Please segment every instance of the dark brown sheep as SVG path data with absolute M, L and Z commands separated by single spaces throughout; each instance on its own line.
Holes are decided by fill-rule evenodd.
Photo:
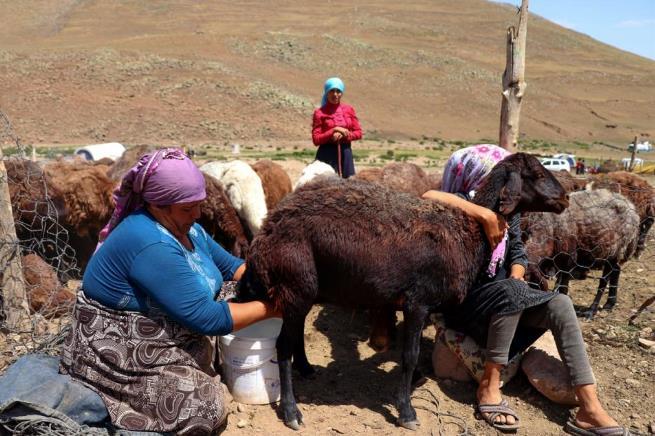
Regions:
M 639 239 L 635 252 L 635 256 L 639 257 L 645 249 L 648 234 L 655 221 L 655 189 L 646 180 L 639 176 L 625 171 L 618 171 L 591 177 L 589 185 L 589 189 L 607 189 L 621 194 L 630 200 L 636 208 L 640 219 Z
M 401 304 L 404 315 L 404 348 L 402 354 L 402 374 L 398 399 L 399 425 L 415 430 L 417 423 L 416 413 L 410 402 L 411 384 L 418 357 L 421 333 L 428 314 L 443 305 L 460 302 L 483 269 L 491 251 L 480 226 L 460 210 L 356 180 L 324 179 L 304 186 L 288 196 L 267 219 L 251 245 L 246 273 L 238 293 L 241 300 L 263 299 L 274 302 L 284 313 L 284 321 L 277 345 L 281 384 L 281 413 L 286 424 L 297 429 L 303 418 L 294 398 L 291 373 L 292 363 L 304 374 L 313 372 L 304 352 L 304 318 L 318 297 L 331 303 L 359 305 L 367 307 L 386 307 Z M 517 152 L 495 166 L 478 191 L 475 202 L 506 215 L 526 211 L 544 211 L 561 212 L 568 204 L 565 191 L 553 176 L 532 156 Z
M 404 192 L 420 198 L 427 190 L 440 188 L 441 182 L 441 174 L 437 173 L 427 175 L 418 165 L 411 163 L 394 163 L 389 164 L 382 168 L 370 168 L 359 171 L 353 178 L 378 184 L 398 192 Z M 370 314 L 371 330 L 369 345 L 374 349 L 380 352 L 388 351 L 391 343 L 391 339 L 395 336 L 396 310 L 392 308 L 386 309 L 372 309 Z
M 270 160 L 261 160 L 251 165 L 261 180 L 266 202 L 267 209 L 269 212 L 274 209 L 277 204 L 288 194 L 292 191 L 292 183 L 290 177 L 280 165 L 275 163 Z
M 215 178 L 203 173 L 205 179 L 207 195 L 206 199 L 201 205 L 201 216 L 197 221 L 215 241 L 235 256 L 244 258 L 247 254 L 249 242 L 247 238 L 242 224 L 235 210 L 232 206 L 224 190 L 220 184 Z

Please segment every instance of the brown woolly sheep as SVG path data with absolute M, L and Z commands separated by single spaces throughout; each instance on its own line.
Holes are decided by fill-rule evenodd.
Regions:
M 270 213 L 279 202 L 283 198 L 292 191 L 292 183 L 290 177 L 280 165 L 269 160 L 261 160 L 251 165 L 261 180 L 265 196 L 267 209 Z
M 443 177 L 442 173 L 438 172 L 434 172 L 430 173 L 427 173 L 427 178 L 428 184 L 431 190 L 441 190 L 442 181 Z
M 64 315 L 68 313 L 74 304 L 76 297 L 73 291 L 61 285 L 53 268 L 36 254 L 30 254 L 21 257 L 23 274 L 30 308 L 32 313 L 40 313 L 48 318 Z
M 76 260 L 78 247 L 75 243 L 74 229 L 67 226 L 67 218 L 69 211 L 64 194 L 55 187 L 38 164 L 24 159 L 9 159 L 5 162 L 16 233 L 23 253 L 36 253 L 55 268 L 62 279 L 79 278 L 78 260 Z
M 375 168 L 362 170 L 354 176 L 355 179 L 364 180 L 380 184 L 398 192 L 404 192 L 419 197 L 427 191 L 433 188 L 427 175 L 420 167 L 412 163 L 390 163 L 381 169 Z
M 605 189 L 622 194 L 632 202 L 636 208 L 640 218 L 639 238 L 635 255 L 637 258 L 641 255 L 645 248 L 648 234 L 655 220 L 655 189 L 646 180 L 639 176 L 625 171 L 619 171 L 592 177 L 588 185 L 589 189 Z
M 113 210 L 111 195 L 114 188 L 114 182 L 107 177 L 107 167 L 103 165 L 95 165 L 83 162 L 70 162 L 61 161 L 45 164 L 43 170 L 49 185 L 61 196 L 66 207 L 66 213 L 61 223 L 69 232 L 69 244 L 74 249 L 78 267 L 83 271 L 96 246 L 99 232 L 109 219 Z
M 107 175 L 117 183 L 120 182 L 125 173 L 133 166 L 135 165 L 139 158 L 146 153 L 158 149 L 154 146 L 145 144 L 141 144 L 133 147 L 127 148 L 121 157 L 115 161 L 113 165 L 109 169 Z
M 602 269 L 602 275 L 594 302 L 584 313 L 588 319 L 593 317 L 596 312 L 608 281 L 609 281 L 609 296 L 603 309 L 611 309 L 616 304 L 618 283 L 622 264 L 634 255 L 639 235 L 639 218 L 634 207 L 630 201 L 621 195 L 604 190 L 574 192 L 570 196 L 570 207 L 560 215 L 541 213 L 529 214 L 521 218 L 524 231 L 525 246 L 529 261 L 527 280 L 538 284 L 542 289 L 547 290 L 546 277 L 557 276 L 557 291 L 568 294 L 568 283 L 571 278 L 579 280 L 585 279 L 590 270 Z
M 250 247 L 247 269 L 239 291 L 240 300 L 261 299 L 271 301 L 284 312 L 284 320 L 277 344 L 281 384 L 281 413 L 286 424 L 297 430 L 303 418 L 294 398 L 291 373 L 293 363 L 304 375 L 313 372 L 304 352 L 304 327 L 305 317 L 317 298 L 333 303 L 378 307 L 401 305 L 404 315 L 404 348 L 402 354 L 402 374 L 398 399 L 399 425 L 416 430 L 416 413 L 410 402 L 411 384 L 418 357 L 421 333 L 428 314 L 443 305 L 460 302 L 483 269 L 492 252 L 479 225 L 460 210 L 356 180 L 324 179 L 306 185 L 289 195 L 267 219 Z M 566 193 L 554 177 L 532 156 L 517 152 L 496 165 L 477 192 L 475 202 L 505 215 L 526 211 L 543 211 L 560 212 L 567 206 Z

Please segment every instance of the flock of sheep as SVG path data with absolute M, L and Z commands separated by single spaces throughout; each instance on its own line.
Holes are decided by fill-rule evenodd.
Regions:
M 440 177 L 409 163 L 391 163 L 383 168 L 365 169 L 347 181 L 337 177 L 331 167 L 318 161 L 307 166 L 295 184 L 279 164 L 265 160 L 251 165 L 241 161 L 206 163 L 199 168 L 205 175 L 208 195 L 199 222 L 225 249 L 248 260 L 249 267 L 241 287 L 241 297 L 271 299 L 284 308 L 285 321 L 278 343 L 284 421 L 295 429 L 303 420 L 292 393 L 291 364 L 305 374 L 313 372 L 304 351 L 304 319 L 316 299 L 367 307 L 379 316 L 403 310 L 405 334 L 402 377 L 398 407 L 400 424 L 411 429 L 417 425 L 416 414 L 409 401 L 420 336 L 427 314 L 441 303 L 460 300 L 481 269 L 489 248 L 477 226 L 460 212 L 420 198 L 428 189 L 439 189 Z M 603 309 L 611 309 L 616 302 L 621 265 L 644 252 L 655 215 L 655 189 L 639 176 L 625 172 L 602 174 L 586 179 L 573 178 L 568 172 L 550 173 L 531 155 L 516 153 L 496 166 L 476 196 L 476 201 L 505 215 L 521 211 L 523 237 L 530 264 L 525 279 L 546 291 L 553 277 L 558 291 L 567 293 L 570 279 L 584 280 L 592 269 L 602 271 L 597 296 L 585 316 L 593 317 L 609 282 L 609 296 Z M 114 162 L 57 161 L 40 165 L 27 160 L 5 160 L 17 234 L 22 246 L 24 274 L 33 312 L 58 316 L 68 311 L 74 300 L 73 292 L 59 282 L 78 277 L 95 249 L 97 234 L 111 216 L 111 194 L 121 177 L 147 149 L 135 146 Z
M 611 308 L 615 303 L 621 266 L 632 257 L 638 257 L 646 247 L 647 235 L 655 219 L 655 190 L 646 180 L 631 173 L 619 171 L 581 179 L 572 177 L 567 171 L 554 174 L 570 196 L 570 206 L 560 215 L 549 213 L 527 213 L 522 218 L 523 235 L 530 263 L 527 279 L 544 290 L 548 289 L 548 279 L 556 278 L 556 289 L 567 293 L 569 279 L 582 280 L 593 269 L 602 271 L 597 297 L 587 314 L 590 318 L 597 311 L 603 290 L 609 281 L 609 296 L 604 308 Z M 58 161 L 40 165 L 27 160 L 9 159 L 6 163 L 17 233 L 25 254 L 38 255 L 57 270 L 62 280 L 79 277 L 95 247 L 97 234 L 111 214 L 111 192 L 123 175 L 147 148 L 135 146 L 116 162 L 95 163 Z M 295 185 L 279 164 L 265 160 L 250 165 L 241 161 L 206 163 L 200 167 L 205 175 L 208 194 L 199 223 L 224 247 L 237 256 L 246 258 L 251 240 L 260 230 L 267 215 L 285 196 L 319 175 L 336 176 L 330 166 L 317 161 L 306 167 Z M 439 189 L 441 175 L 425 173 L 418 165 L 407 163 L 391 163 L 384 167 L 361 170 L 354 178 L 418 197 L 428 189 Z M 65 237 L 58 239 L 48 232 L 53 225 L 61 226 Z M 45 219 L 55 217 L 53 223 L 44 223 Z

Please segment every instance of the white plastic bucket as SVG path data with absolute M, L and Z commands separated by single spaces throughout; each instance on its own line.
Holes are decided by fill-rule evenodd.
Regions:
M 276 348 L 276 341 L 282 325 L 282 318 L 271 318 L 251 325 L 245 328 L 227 335 L 220 337 L 219 342 L 221 365 L 226 384 L 232 395 L 236 401 L 247 404 L 266 404 L 278 401 L 280 397 L 280 384 Z

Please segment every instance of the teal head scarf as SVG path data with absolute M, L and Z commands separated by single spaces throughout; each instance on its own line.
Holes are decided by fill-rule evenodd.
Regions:
M 324 91 L 322 99 L 321 107 L 327 103 L 327 95 L 330 90 L 334 89 L 338 89 L 343 93 L 345 89 L 345 85 L 341 79 L 337 77 L 334 77 L 327 79 L 324 85 Z

